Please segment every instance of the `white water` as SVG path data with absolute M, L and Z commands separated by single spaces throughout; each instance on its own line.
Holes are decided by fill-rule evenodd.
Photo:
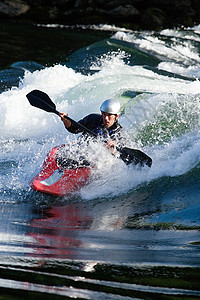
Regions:
M 76 138 L 66 131 L 58 116 L 45 112 L 30 106 L 25 95 L 33 89 L 39 89 L 47 93 L 56 105 L 58 111 L 68 112 L 71 118 L 78 120 L 89 113 L 98 112 L 101 102 L 107 98 L 116 98 L 121 102 L 124 112 L 120 118 L 120 122 L 129 134 L 132 146 L 142 150 L 152 157 L 153 165 L 151 169 L 145 168 L 141 171 L 132 166 L 125 166 L 122 161 L 118 161 L 111 157 L 107 160 L 107 150 L 99 147 L 91 150 L 97 154 L 97 168 L 94 172 L 94 180 L 80 192 L 83 199 L 117 195 L 125 193 L 141 184 L 147 183 L 162 176 L 176 176 L 186 173 L 198 164 L 200 159 L 199 131 L 200 99 L 200 80 L 191 81 L 160 75 L 141 66 L 131 66 L 123 63 L 124 52 L 117 53 L 111 53 L 101 58 L 97 65 L 93 65 L 90 69 L 98 68 L 99 72 L 92 75 L 83 75 L 64 66 L 58 65 L 31 73 L 27 71 L 18 88 L 14 88 L 0 95 L 0 122 L 1 134 L 0 138 L 1 152 L 0 163 L 10 162 L 10 167 L 1 174 L 0 183 L 0 191 L 6 194 L 9 188 L 17 191 L 28 188 L 30 179 L 38 172 L 47 153 L 54 146 L 72 141 Z M 176 32 L 163 31 L 161 35 L 171 35 L 176 42 L 170 47 L 157 37 L 144 33 L 141 39 L 137 39 L 134 33 L 117 32 L 114 37 L 134 43 L 142 49 L 158 53 L 165 58 L 158 67 L 162 69 L 184 75 L 200 77 L 200 58 L 197 49 L 188 43 L 178 44 L 178 37 Z M 122 96 L 125 91 L 131 91 L 143 93 L 134 98 Z M 145 139 L 145 132 L 148 128 L 148 133 Z M 191 61 L 195 61 L 195 65 L 191 65 Z

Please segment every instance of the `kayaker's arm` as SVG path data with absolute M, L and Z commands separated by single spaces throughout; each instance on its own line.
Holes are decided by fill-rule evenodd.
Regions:
M 60 116 L 62 121 L 63 121 L 65 127 L 69 132 L 77 134 L 75 133 L 79 133 L 83 131 L 79 128 L 67 118 L 65 117 L 68 116 L 68 115 L 69 114 L 65 113 L 60 112 L 59 115 Z
M 77 122 L 78 124 L 82 125 L 91 131 L 93 131 L 96 127 L 101 117 L 101 115 L 97 114 L 89 114 L 82 119 Z M 84 132 L 84 130 L 79 127 L 74 123 L 69 120 L 67 120 L 65 116 L 68 116 L 68 114 L 64 113 L 59 113 L 60 116 L 62 121 L 63 121 L 65 128 L 71 133 L 77 134 L 78 133 Z

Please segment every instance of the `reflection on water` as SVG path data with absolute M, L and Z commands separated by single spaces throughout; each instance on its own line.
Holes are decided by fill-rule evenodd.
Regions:
M 190 243 L 200 240 L 200 236 L 198 231 L 178 231 L 168 230 L 138 229 L 135 221 L 159 210 L 159 203 L 152 198 L 152 195 L 146 192 L 142 193 L 135 191 L 125 197 L 112 199 L 108 200 L 104 199 L 85 202 L 64 204 L 58 203 L 44 208 L 38 211 L 34 218 L 26 222 L 26 234 L 22 247 L 25 247 L 27 256 L 41 259 L 40 263 L 47 258 L 56 259 L 67 259 L 76 260 L 118 262 L 135 263 L 139 262 L 146 263 L 161 263 L 172 264 L 177 263 L 181 265 L 194 264 L 199 265 L 199 259 L 196 255 L 198 250 Z M 18 222 L 17 227 L 24 227 L 24 223 Z
M 30 232 L 28 235 L 32 237 L 32 241 L 31 246 L 34 250 L 32 254 L 47 257 L 52 257 L 56 258 L 65 257 L 72 259 L 76 258 L 77 249 L 82 247 L 82 242 L 79 238 L 80 233 L 79 231 L 90 229 L 90 226 L 93 220 L 89 215 L 89 212 L 85 211 L 81 205 L 68 205 L 60 207 L 54 207 L 48 208 L 43 211 L 43 217 L 39 219 L 33 219 L 30 223 Z
M 158 210 L 160 206 L 159 202 L 155 200 L 154 193 L 143 189 L 143 193 L 139 191 L 133 191 L 125 196 L 111 199 L 96 199 L 87 202 L 82 201 L 74 203 L 74 199 L 67 198 L 60 200 L 36 193 L 31 191 L 34 201 L 28 205 L 24 203 L 16 205 L 14 214 L 13 203 L 1 204 L 1 211 L 7 215 L 10 210 L 10 218 L 2 222 L 1 234 L 0 271 L 1 269 L 0 290 L 7 295 L 7 300 L 13 294 L 18 296 L 25 291 L 31 296 L 38 298 L 47 293 L 49 298 L 54 296 L 77 297 L 88 299 L 144 299 L 151 295 L 151 299 L 161 299 L 163 295 L 183 295 L 187 297 L 200 296 L 198 282 L 199 284 L 199 245 L 200 235 L 198 231 L 186 231 L 142 229 L 127 227 L 132 218 L 138 218 Z M 47 206 L 44 201 L 53 203 Z M 35 202 L 36 198 L 41 200 Z

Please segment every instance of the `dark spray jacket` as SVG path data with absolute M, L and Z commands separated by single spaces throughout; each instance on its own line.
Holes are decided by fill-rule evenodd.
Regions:
M 117 120 L 111 127 L 107 128 L 106 129 L 103 123 L 103 119 L 101 115 L 99 114 L 90 114 L 77 122 L 79 123 L 95 133 L 99 136 L 105 139 L 105 140 L 111 138 L 109 139 L 115 140 L 119 142 L 122 140 L 122 134 L 121 132 L 122 128 L 120 124 L 119 124 Z M 85 137 L 85 134 L 87 138 L 88 134 L 76 126 L 76 124 L 72 123 L 72 124 L 67 130 L 72 133 L 78 133 L 82 132 Z

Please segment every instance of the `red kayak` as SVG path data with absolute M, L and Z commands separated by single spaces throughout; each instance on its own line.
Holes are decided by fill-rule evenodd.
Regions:
M 64 145 L 53 148 L 47 156 L 43 164 L 41 171 L 31 180 L 30 185 L 32 189 L 44 193 L 51 194 L 55 196 L 63 196 L 68 195 L 78 190 L 83 186 L 87 184 L 91 175 L 91 168 L 85 160 L 80 162 L 67 158 L 62 161 L 60 160 L 58 153 L 63 150 L 61 149 L 65 146 Z

